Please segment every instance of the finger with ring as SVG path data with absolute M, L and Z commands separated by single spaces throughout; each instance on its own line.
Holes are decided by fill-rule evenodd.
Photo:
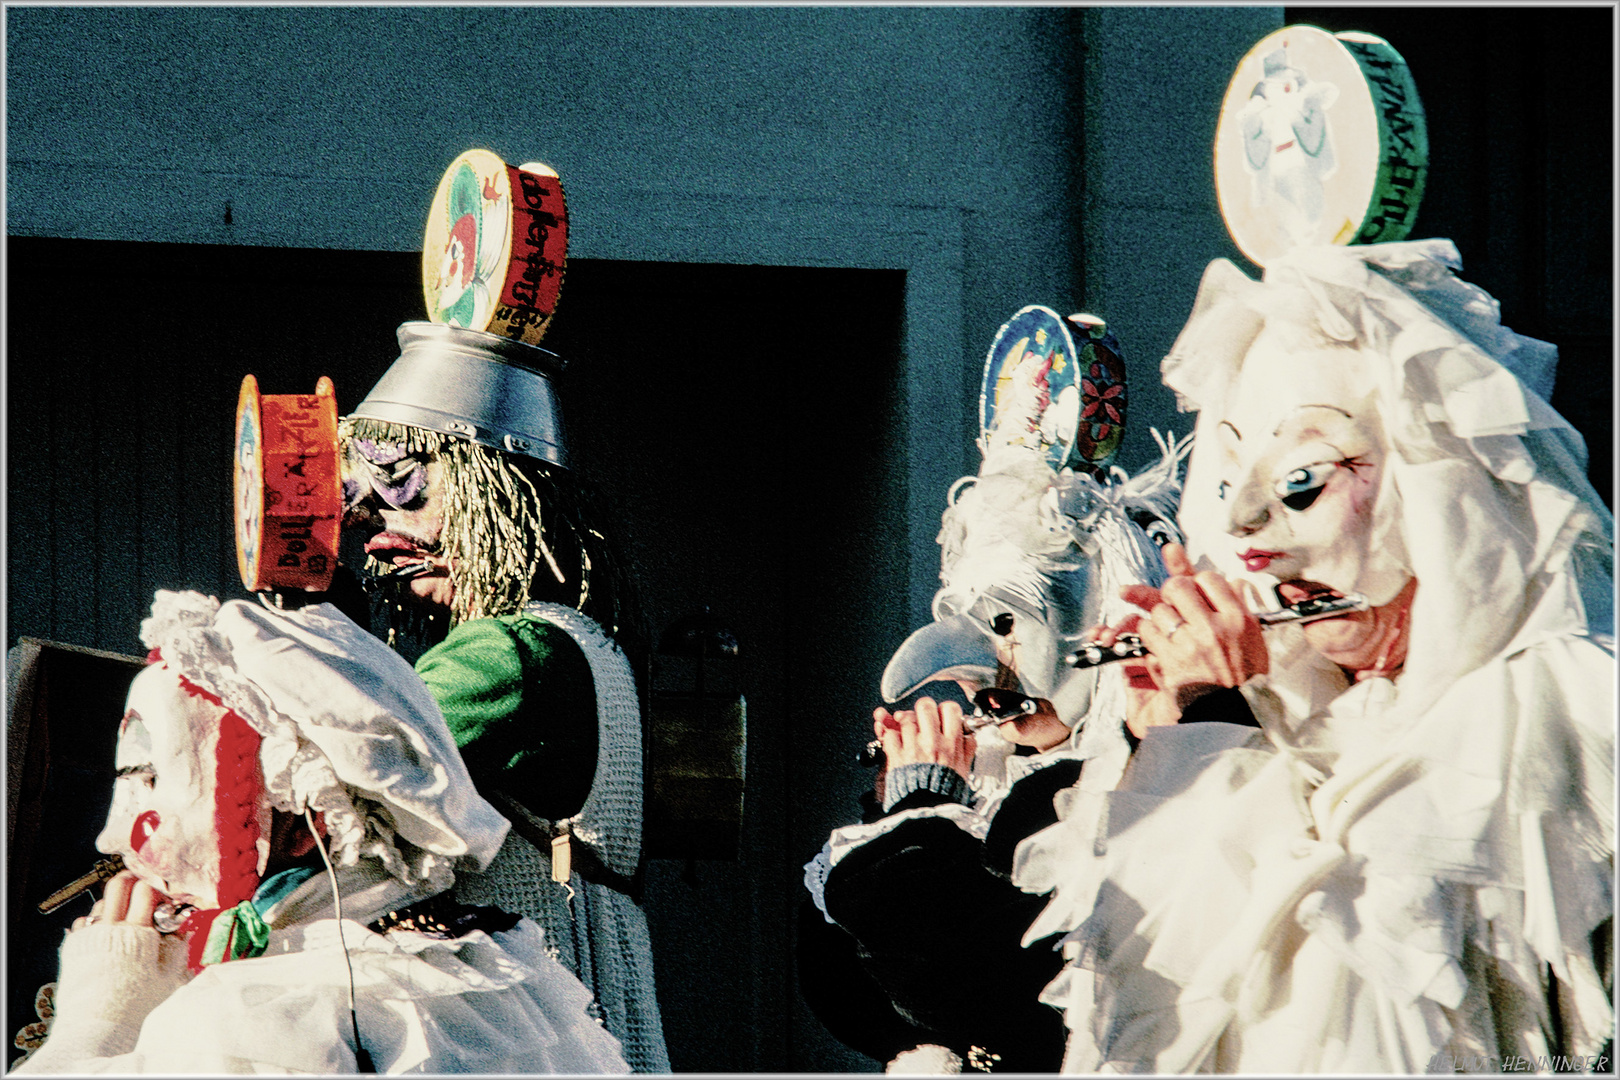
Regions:
M 1175 608 L 1167 604 L 1159 604 L 1151 614 L 1151 619 L 1155 627 L 1168 638 L 1174 637 L 1175 633 L 1184 627 L 1187 621 Z

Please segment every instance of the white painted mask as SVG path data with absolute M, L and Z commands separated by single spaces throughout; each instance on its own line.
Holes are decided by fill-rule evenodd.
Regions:
M 1220 459 L 1219 496 L 1230 543 L 1220 568 L 1252 581 L 1267 598 L 1279 582 L 1302 582 L 1309 592 L 1363 593 L 1375 606 L 1389 602 L 1412 575 L 1395 531 L 1380 527 L 1388 445 L 1379 416 L 1377 395 L 1362 354 L 1352 349 L 1302 345 L 1270 329 L 1257 338 L 1244 359 L 1242 371 L 1215 430 Z
M 118 772 L 106 825 L 96 841 L 99 851 L 121 855 L 127 867 L 141 879 L 172 899 L 206 909 L 221 907 L 222 841 L 217 811 L 220 779 L 217 752 L 225 709 L 185 690 L 175 672 L 159 664 L 143 670 L 132 683 L 118 737 L 115 761 Z M 236 832 L 225 840 L 231 845 L 253 841 L 251 833 Z

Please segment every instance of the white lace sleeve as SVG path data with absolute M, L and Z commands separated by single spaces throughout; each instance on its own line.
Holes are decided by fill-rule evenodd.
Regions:
M 829 923 L 834 922 L 826 911 L 824 895 L 825 882 L 832 869 L 851 851 L 880 836 L 887 834 L 905 822 L 920 818 L 939 817 L 950 821 L 972 837 L 982 841 L 988 833 L 990 821 L 974 809 L 957 804 L 944 804 L 901 811 L 875 822 L 846 826 L 835 830 L 816 857 L 805 864 L 804 883 L 815 904 Z

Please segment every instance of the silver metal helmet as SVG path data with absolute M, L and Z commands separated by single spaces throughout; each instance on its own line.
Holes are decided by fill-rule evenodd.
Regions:
M 406 322 L 397 329 L 401 354 L 350 416 L 410 426 L 438 432 L 489 447 L 567 467 L 569 463 L 558 402 L 551 379 L 564 368 L 561 357 L 545 349 L 489 333 L 431 322 Z

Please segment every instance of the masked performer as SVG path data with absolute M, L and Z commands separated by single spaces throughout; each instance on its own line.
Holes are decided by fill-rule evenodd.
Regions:
M 1272 264 L 1259 284 L 1222 261 L 1207 271 L 1192 317 L 1164 366 L 1166 382 L 1201 415 L 1181 521 L 1203 570 L 1170 578 L 1139 624 L 1159 690 L 1148 707 L 1158 721 L 1254 715 L 1264 735 L 1215 739 L 1219 724 L 1151 728 L 1119 792 L 1075 798 L 1062 822 L 1025 845 L 1021 882 L 1058 893 L 1032 934 L 1070 931 L 1079 966 L 1062 980 L 1074 1031 L 1065 1067 L 1078 1071 L 1406 1072 L 1557 1054 L 1596 1056 L 1612 1032 L 1613 729 L 1612 520 L 1585 478 L 1583 441 L 1548 405 L 1556 350 L 1502 328 L 1494 300 L 1454 276 L 1458 254 L 1448 241 L 1299 250 Z M 1242 598 L 1250 590 L 1288 600 L 1362 593 L 1370 610 L 1261 635 Z
M 1163 577 L 1157 543 L 1171 535 L 1181 447 L 1161 443 L 1163 460 L 1134 479 L 1117 470 L 1105 484 L 1074 469 L 1054 470 L 1042 448 L 1012 434 L 1037 431 L 1042 417 L 1009 414 L 986 434 L 981 472 L 954 485 L 944 519 L 941 588 L 934 601 L 936 621 L 914 633 L 898 650 L 883 677 L 883 695 L 892 702 L 935 680 L 957 680 L 988 725 L 976 736 L 965 731 L 961 706 L 922 698 L 908 711 L 875 710 L 874 729 L 885 755 L 881 811 L 862 824 L 839 828 L 805 873 L 815 907 L 800 919 L 800 988 L 819 1017 L 843 1042 L 904 1072 L 958 1071 L 964 1067 L 1020 1072 L 1057 1070 L 1063 1056 L 1062 1016 L 1037 998 L 1063 963 L 1051 940 L 1021 948 L 1023 934 L 1044 903 L 1011 884 L 1014 850 L 1021 839 L 1055 820 L 1053 797 L 1076 782 L 1107 789 L 1117 780 L 1130 752 L 1123 725 L 1125 688 L 1117 669 L 1076 671 L 1063 658 L 1098 621 L 1123 613 L 1120 587 Z
M 403 660 L 328 604 L 287 613 L 237 600 L 224 605 L 195 593 L 160 592 L 141 635 L 154 660 L 133 682 L 118 735 L 116 792 L 98 848 L 125 861 L 90 917 L 77 921 L 64 940 L 53 1030 L 18 1072 L 401 1072 L 628 1072 L 616 1042 L 589 1014 L 589 992 L 551 956 L 537 926 L 495 909 L 458 906 L 446 894 L 458 867 L 482 868 L 499 848 L 508 824 L 475 790 L 437 707 Z M 154 908 L 165 900 L 192 909 L 179 935 L 154 930 Z
M 631 666 L 608 631 L 617 631 L 620 606 L 607 544 L 588 519 L 564 451 L 551 380 L 560 363 L 553 353 L 490 334 L 437 324 L 407 322 L 399 331 L 402 355 L 344 424 L 347 519 L 370 527 L 367 570 L 387 588 L 395 614 L 415 614 L 444 635 L 415 665 L 439 704 L 479 786 L 514 823 L 514 830 L 487 872 L 458 881 L 457 898 L 519 911 L 544 927 L 566 966 L 585 982 L 636 1071 L 670 1071 L 656 999 L 646 918 L 637 903 L 642 804 L 640 712 Z

